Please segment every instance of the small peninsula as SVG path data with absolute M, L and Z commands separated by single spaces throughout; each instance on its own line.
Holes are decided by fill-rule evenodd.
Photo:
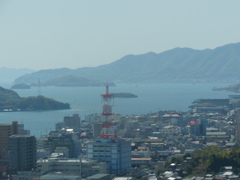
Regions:
M 231 92 L 240 93 L 240 84 L 234 84 L 236 85 L 231 85 L 227 87 L 225 87 L 219 88 L 215 87 L 211 90 L 216 91 L 226 91 Z
M 13 84 L 15 85 L 11 86 L 11 89 L 30 89 L 31 87 L 29 85 L 25 84 Z
M 42 96 L 35 96 L 23 98 L 18 95 L 15 91 L 3 88 L 4 87 L 0 87 L 0 112 L 19 111 L 40 111 L 53 110 L 70 109 L 70 104 L 57 101 L 51 98 L 49 98 Z

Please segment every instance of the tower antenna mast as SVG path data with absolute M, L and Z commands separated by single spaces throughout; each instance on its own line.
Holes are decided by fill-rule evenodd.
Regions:
M 118 139 L 114 132 L 114 130 L 112 126 L 112 122 L 109 121 L 109 116 L 111 116 L 113 115 L 112 111 L 113 101 L 113 94 L 110 94 L 109 91 L 109 87 L 107 84 L 106 89 L 106 93 L 101 95 L 102 97 L 103 104 L 102 109 L 102 115 L 105 116 L 105 120 L 102 125 L 102 131 L 100 137 L 100 138 L 105 139 L 112 139 L 116 140 Z
M 38 83 L 38 96 L 41 96 L 41 82 L 39 78 Z

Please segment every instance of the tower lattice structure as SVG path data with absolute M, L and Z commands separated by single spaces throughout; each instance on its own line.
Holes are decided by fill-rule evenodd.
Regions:
M 106 93 L 101 95 L 103 103 L 102 110 L 102 114 L 105 118 L 105 120 L 102 125 L 102 130 L 100 136 L 101 139 L 111 139 L 116 140 L 118 139 L 116 135 L 115 134 L 113 126 L 111 121 L 109 121 L 109 116 L 111 116 L 113 115 L 112 111 L 113 103 L 113 98 L 114 98 L 113 94 L 110 94 L 109 91 L 109 86 L 106 86 Z

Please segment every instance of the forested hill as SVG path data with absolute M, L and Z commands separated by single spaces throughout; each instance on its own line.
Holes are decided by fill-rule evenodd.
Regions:
M 40 79 L 44 82 L 61 76 L 70 74 L 77 77 L 82 77 L 93 80 L 97 80 L 107 82 L 129 82 L 133 83 L 140 82 L 210 82 L 240 82 L 240 75 L 239 71 L 240 67 L 240 43 L 236 43 L 234 44 L 230 44 L 213 49 L 197 50 L 189 48 L 177 48 L 160 53 L 159 54 L 152 52 L 140 55 L 128 55 L 112 63 L 102 66 L 85 68 L 81 68 L 73 70 L 67 69 L 58 69 L 37 71 L 31 74 L 25 75 L 20 77 L 15 80 L 15 83 L 27 83 L 25 84 L 36 83 Z
M 69 109 L 70 107 L 71 106 L 67 103 L 63 103 L 50 98 L 42 97 L 44 96 L 31 97 L 23 98 L 18 95 L 15 91 L 6 89 L 1 87 L 0 88 L 0 111 L 35 111 L 48 110 L 52 110 Z

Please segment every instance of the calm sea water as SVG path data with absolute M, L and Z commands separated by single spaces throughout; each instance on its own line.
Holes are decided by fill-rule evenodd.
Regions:
M 193 101 L 200 98 L 228 98 L 229 95 L 234 93 L 224 92 L 212 91 L 212 87 L 225 87 L 230 84 L 209 84 L 203 83 L 201 84 L 118 84 L 117 86 L 109 88 L 109 92 L 129 92 L 137 95 L 139 98 L 115 98 L 114 101 L 113 112 L 118 114 L 127 115 L 137 115 L 146 114 L 152 112 L 156 112 L 160 110 L 169 110 L 186 111 Z M 71 106 L 70 110 L 49 111 L 41 112 L 0 112 L 0 123 L 10 123 L 13 121 L 17 121 L 24 124 L 26 129 L 31 129 L 31 134 L 38 137 L 46 134 L 51 130 L 55 130 L 55 123 L 63 121 L 63 116 L 71 115 L 74 113 L 79 113 L 82 120 L 87 114 L 97 113 L 101 113 L 101 107 L 102 103 L 100 95 L 105 93 L 105 87 L 51 87 L 42 87 L 40 92 L 44 96 L 52 98 L 64 102 L 68 102 Z M 37 88 L 33 88 L 28 90 L 16 90 L 19 95 L 23 97 L 38 95 L 39 89 Z

